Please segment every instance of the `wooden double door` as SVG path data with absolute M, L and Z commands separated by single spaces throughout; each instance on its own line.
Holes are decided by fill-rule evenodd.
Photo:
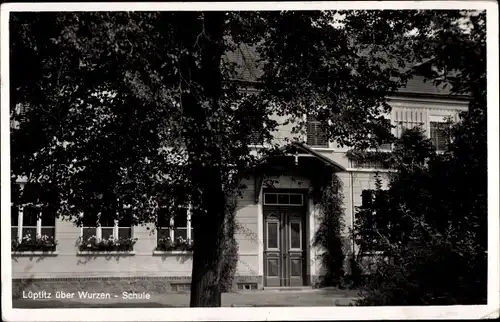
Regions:
M 264 206 L 264 285 L 270 287 L 290 287 L 305 286 L 306 277 L 306 260 L 307 256 L 305 223 L 306 211 L 304 207 L 282 206 Z

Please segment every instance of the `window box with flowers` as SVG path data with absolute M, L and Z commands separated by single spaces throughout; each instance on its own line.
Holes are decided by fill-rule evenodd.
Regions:
M 124 237 L 116 239 L 112 236 L 107 239 L 102 239 L 92 236 L 86 239 L 82 237 L 80 239 L 80 245 L 79 249 L 82 251 L 129 251 L 133 250 L 133 246 L 136 242 L 138 238 Z
M 132 255 L 133 247 L 137 240 L 137 238 L 125 237 L 119 238 L 115 238 L 111 235 L 108 239 L 99 238 L 95 236 L 91 236 L 88 238 L 80 237 L 79 242 L 79 255 L 92 254 L 100 252 L 105 253 L 124 254 L 128 254 Z
M 174 241 L 169 237 L 164 237 L 158 239 L 156 248 L 154 254 L 162 254 L 166 253 L 177 254 L 191 254 L 193 250 L 193 240 L 185 239 L 182 237 L 177 237 Z
M 39 207 L 38 205 L 32 206 L 24 206 L 11 204 L 11 249 L 12 255 L 20 256 L 33 255 L 41 255 L 43 256 L 56 255 L 56 251 L 57 242 L 55 239 L 55 218 L 54 213 L 51 209 Z
M 27 234 L 21 239 L 13 238 L 11 242 L 11 250 L 13 255 L 23 255 L 27 254 L 32 255 L 55 255 L 57 243 L 53 236 L 49 236 L 45 235 L 33 237 L 29 234 Z
M 160 209 L 157 232 L 157 246 L 153 253 L 155 255 L 173 254 L 184 255 L 191 255 L 193 250 L 193 231 L 191 225 L 191 216 L 189 207 L 180 207 L 173 215 L 166 209 Z
M 78 255 L 97 255 L 101 254 L 108 255 L 112 254 L 123 255 L 134 255 L 133 248 L 138 238 L 133 238 L 133 234 L 131 221 L 132 215 L 132 209 L 128 208 L 123 208 L 118 213 L 118 219 L 114 219 L 113 214 L 109 213 L 102 217 L 99 216 L 96 223 L 94 216 L 85 216 L 85 213 L 82 214 L 83 220 L 82 232 L 78 242 L 78 246 L 79 250 Z M 110 236 L 107 238 L 102 236 Z

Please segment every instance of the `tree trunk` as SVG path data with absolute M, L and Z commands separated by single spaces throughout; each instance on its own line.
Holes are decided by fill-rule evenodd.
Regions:
M 190 80 L 202 86 L 203 92 L 203 97 L 195 96 L 195 90 L 184 91 L 183 98 L 183 114 L 189 126 L 185 132 L 193 190 L 193 208 L 192 224 L 194 231 L 194 245 L 190 307 L 221 307 L 221 296 L 220 273 L 223 260 L 224 227 L 225 219 L 226 198 L 221 175 L 222 161 L 221 145 L 217 138 L 219 120 L 213 116 L 219 108 L 219 100 L 222 90 L 222 85 L 220 65 L 224 48 L 223 43 L 224 14 L 217 12 L 203 13 L 202 31 L 194 39 L 196 44 L 190 49 L 194 51 L 201 50 L 201 69 L 195 62 L 196 58 L 192 55 L 188 54 L 181 56 L 181 67 L 185 69 L 183 75 L 190 75 Z M 199 22 L 198 17 L 192 14 L 193 22 Z M 190 22 L 183 21 L 184 25 Z
M 205 169 L 205 177 L 201 190 L 203 194 L 202 199 L 203 208 L 207 211 L 195 211 L 193 219 L 195 242 L 194 246 L 190 306 L 193 307 L 221 307 L 221 294 L 220 273 L 223 260 L 224 229 L 225 205 L 225 197 L 220 180 L 220 176 L 216 168 L 210 169 Z

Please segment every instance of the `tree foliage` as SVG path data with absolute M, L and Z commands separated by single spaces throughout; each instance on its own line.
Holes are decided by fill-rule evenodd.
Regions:
M 358 304 L 369 305 L 479 304 L 486 302 L 487 244 L 487 206 L 486 119 L 485 12 L 468 16 L 471 25 L 465 30 L 457 25 L 451 26 L 447 19 L 439 19 L 434 23 L 442 29 L 435 29 L 435 34 L 445 38 L 430 44 L 435 51 L 434 63 L 438 66 L 439 76 L 431 71 L 426 75 L 431 79 L 449 82 L 454 93 L 466 93 L 471 96 L 469 110 L 463 114 L 459 123 L 452 126 L 449 132 L 451 139 L 445 154 L 436 154 L 431 145 L 418 130 L 407 131 L 397 142 L 394 154 L 396 174 L 391 178 L 388 191 L 376 191 L 374 202 L 369 206 L 361 208 L 357 215 L 355 234 L 363 250 L 380 250 L 394 260 L 382 265 L 374 275 L 363 300 Z
M 318 201 L 318 205 L 320 209 L 318 228 L 314 235 L 313 246 L 318 247 L 323 251 L 320 256 L 321 261 L 326 273 L 319 282 L 321 286 L 338 286 L 343 282 L 345 271 L 344 263 L 346 251 L 346 244 L 344 216 L 342 185 L 338 177 L 334 174 L 330 173 L 330 179 L 321 188 L 321 196 Z
M 101 12 L 13 13 L 10 18 L 11 112 L 14 122 L 20 117 L 16 110 L 19 106 L 28 107 L 17 129 L 12 129 L 12 177 L 26 176 L 29 183 L 39 187 L 38 192 L 19 196 L 21 203 L 39 203 L 53 207 L 59 216 L 79 223 L 82 211 L 86 216 L 113 215 L 124 203 L 133 206 L 135 224 L 156 223 L 159 206 L 172 209 L 187 203 L 192 203 L 195 236 L 191 300 L 193 306 L 220 306 L 220 271 L 226 207 L 233 193 L 241 191 L 241 178 L 251 174 L 255 165 L 274 153 L 278 144 L 272 137 L 279 126 L 274 116 L 283 116 L 297 134 L 304 129 L 303 114 L 309 114 L 321 121 L 329 137 L 342 145 L 365 147 L 373 145 L 388 128 L 380 114 L 388 110 L 387 95 L 406 81 L 408 74 L 405 64 L 423 58 L 425 50 L 416 55 L 406 46 L 409 40 L 423 47 L 428 41 L 410 40 L 403 31 L 413 29 L 422 13 L 410 12 L 388 28 L 370 28 L 370 35 L 361 19 L 367 19 L 372 26 L 383 23 L 385 12 L 286 11 L 282 12 Z M 250 139 L 257 132 L 269 146 L 256 155 L 249 148 Z M 254 91 L 241 90 L 251 85 L 242 74 L 252 74 Z M 343 15 L 342 28 L 332 22 L 338 14 Z M 243 53 L 241 61 L 227 58 L 236 52 Z M 245 54 L 242 48 L 251 48 L 252 55 Z

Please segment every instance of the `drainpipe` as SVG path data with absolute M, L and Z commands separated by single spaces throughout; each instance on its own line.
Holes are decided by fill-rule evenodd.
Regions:
M 355 229 L 354 228 L 354 217 L 355 213 L 354 206 L 354 196 L 353 181 L 354 183 L 353 176 L 353 171 L 350 171 L 350 181 L 351 207 L 351 230 Z M 352 249 L 352 255 L 354 258 L 355 252 L 355 242 L 353 237 L 351 235 Z M 351 272 L 350 272 L 352 275 L 352 267 L 350 267 Z

